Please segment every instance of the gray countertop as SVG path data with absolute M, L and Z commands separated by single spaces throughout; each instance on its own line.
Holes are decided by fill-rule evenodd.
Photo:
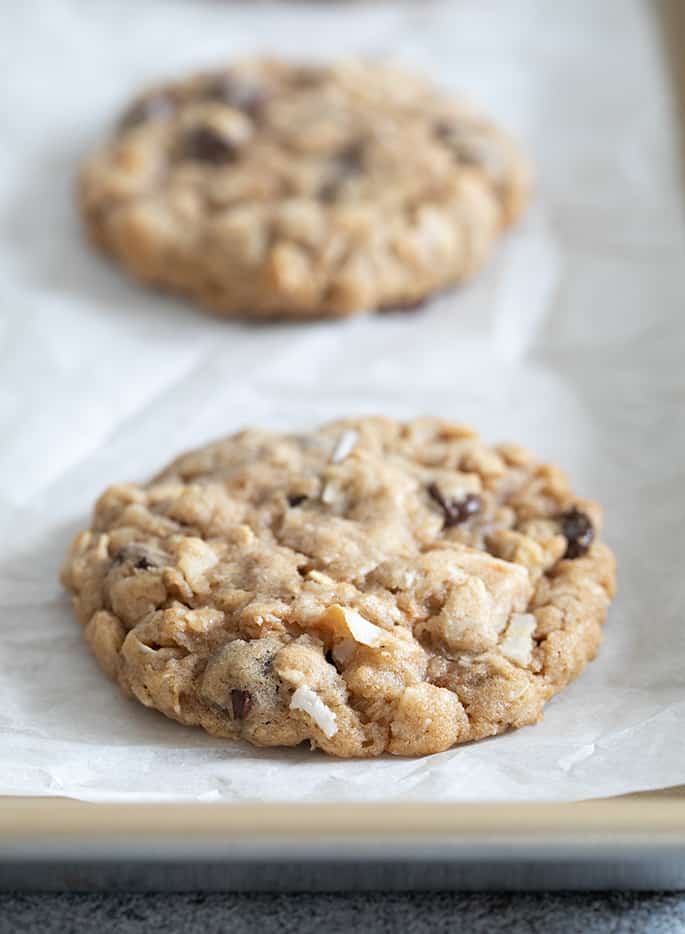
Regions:
M 437 892 L 429 893 L 299 894 L 10 894 L 0 895 L 0 934 L 109 934 L 133 934 L 158 930 L 171 934 L 245 934 L 279 932 L 346 934 L 364 930 L 378 934 L 424 934 L 454 931 L 518 934 L 522 932 L 555 932 L 673 934 L 685 931 L 685 894 L 608 893 L 604 894 L 555 893 L 551 894 L 470 894 Z

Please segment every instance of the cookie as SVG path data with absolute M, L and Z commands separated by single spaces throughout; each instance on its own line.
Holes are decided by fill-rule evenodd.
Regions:
M 77 536 L 64 567 L 63 582 L 72 593 L 76 616 L 100 665 L 128 695 L 182 723 L 201 726 L 211 734 L 263 746 L 293 746 L 306 742 L 335 756 L 424 755 L 540 720 L 545 702 L 580 673 L 597 652 L 615 578 L 614 556 L 600 540 L 600 506 L 575 496 L 562 473 L 515 444 L 488 447 L 468 428 L 428 417 L 403 424 L 383 417 L 335 422 L 307 435 L 248 430 L 178 458 L 151 482 L 110 487 L 97 502 L 90 529 Z
M 254 317 L 336 317 L 378 308 L 415 306 L 430 293 L 471 276 L 485 261 L 499 232 L 520 214 L 528 194 L 528 163 L 510 136 L 464 104 L 450 99 L 420 78 L 388 66 L 355 62 L 331 66 L 302 66 L 259 60 L 149 89 L 125 111 L 111 137 L 84 165 L 80 180 L 80 208 L 93 241 L 142 281 L 187 295 L 218 314 Z

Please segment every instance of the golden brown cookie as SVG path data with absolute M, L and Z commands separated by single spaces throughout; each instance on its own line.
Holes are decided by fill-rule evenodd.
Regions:
M 97 502 L 90 529 L 76 537 L 62 576 L 73 596 L 76 615 L 102 668 L 132 697 L 182 723 L 200 725 L 211 734 L 265 746 L 292 746 L 306 742 L 336 756 L 424 755 L 540 720 L 545 702 L 579 674 L 597 652 L 616 577 L 613 555 L 600 538 L 599 504 L 576 497 L 562 473 L 517 445 L 486 446 L 472 430 L 434 418 L 402 423 L 381 417 L 335 422 L 307 435 L 248 430 L 180 457 L 150 483 L 110 487 Z
M 80 209 L 93 240 L 141 281 L 186 294 L 219 314 L 252 317 L 300 317 L 345 316 L 373 309 L 414 305 L 436 290 L 469 277 L 484 263 L 501 229 L 514 220 L 527 200 L 529 177 L 527 162 L 509 135 L 464 104 L 451 99 L 423 79 L 390 66 L 352 62 L 329 66 L 300 66 L 261 59 L 152 88 L 135 101 L 123 115 L 109 140 L 85 162 L 80 179 Z

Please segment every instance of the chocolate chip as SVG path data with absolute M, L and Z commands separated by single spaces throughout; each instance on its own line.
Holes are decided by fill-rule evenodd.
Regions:
M 257 117 L 267 100 L 267 95 L 265 89 L 257 83 L 235 77 L 229 74 L 222 74 L 211 79 L 203 86 L 202 96 L 207 99 L 221 102 L 248 115 L 253 118 Z
M 308 498 L 306 495 L 289 495 L 287 498 L 290 507 L 294 508 L 298 506 Z
M 321 84 L 329 78 L 330 74 L 329 70 L 324 67 L 310 65 L 311 66 L 300 66 L 292 70 L 289 79 L 290 87 L 301 88 L 312 88 Z
M 169 90 L 160 90 L 160 91 L 152 93 L 133 104 L 124 114 L 119 122 L 119 129 L 127 130 L 151 120 L 168 118 L 175 112 L 177 104 L 176 98 Z
M 198 126 L 187 133 L 183 141 L 182 150 L 183 156 L 190 159 L 211 163 L 216 165 L 237 160 L 239 149 L 235 143 L 224 136 L 211 126 Z
M 435 122 L 433 126 L 433 133 L 440 141 L 448 141 L 453 135 L 455 131 L 454 123 L 444 119 L 440 119 Z
M 335 662 L 332 650 L 328 649 L 324 654 L 325 659 L 328 664 L 335 666 Z
M 453 499 L 447 500 L 437 484 L 433 482 L 428 486 L 428 494 L 436 501 L 443 511 L 444 515 L 444 527 L 448 528 L 463 523 L 481 510 L 482 506 L 482 497 L 469 492 L 462 500 Z
M 142 556 L 134 562 L 134 566 L 136 569 L 147 570 L 156 566 L 146 557 Z
M 165 557 L 161 552 L 157 552 L 150 549 L 143 545 L 132 543 L 117 551 L 111 558 L 111 564 L 114 566 L 120 565 L 129 560 L 135 569 L 144 570 L 148 570 L 152 568 L 159 567 L 164 563 Z
M 344 183 L 349 179 L 361 173 L 364 161 L 364 145 L 360 142 L 355 142 L 343 148 L 330 160 L 327 170 L 327 177 L 319 189 L 319 197 L 324 201 L 331 201 L 337 198 Z
M 231 691 L 231 702 L 234 719 L 239 720 L 245 719 L 248 715 L 252 706 L 252 698 L 250 693 L 245 690 L 235 689 Z
M 581 511 L 574 506 L 560 515 L 562 533 L 567 538 L 567 547 L 564 557 L 568 559 L 574 559 L 582 556 L 587 553 L 594 539 L 594 527 L 591 520 L 587 514 Z

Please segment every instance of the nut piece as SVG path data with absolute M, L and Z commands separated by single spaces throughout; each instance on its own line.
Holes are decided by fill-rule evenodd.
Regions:
M 344 607 L 339 604 L 335 604 L 328 608 L 319 620 L 319 624 L 331 629 L 335 635 L 341 638 L 350 638 L 360 644 L 371 647 L 379 647 L 384 641 L 388 641 L 389 635 L 385 630 L 367 620 L 351 607 Z
M 536 618 L 531 614 L 514 614 L 512 618 L 500 647 L 503 654 L 512 661 L 524 667 L 530 664 L 533 645 L 532 637 L 536 627 Z
M 179 568 L 190 585 L 194 590 L 202 585 L 205 573 L 218 563 L 218 559 L 213 549 L 201 539 L 193 537 L 188 537 L 183 540 L 179 547 L 179 558 L 177 563 Z

